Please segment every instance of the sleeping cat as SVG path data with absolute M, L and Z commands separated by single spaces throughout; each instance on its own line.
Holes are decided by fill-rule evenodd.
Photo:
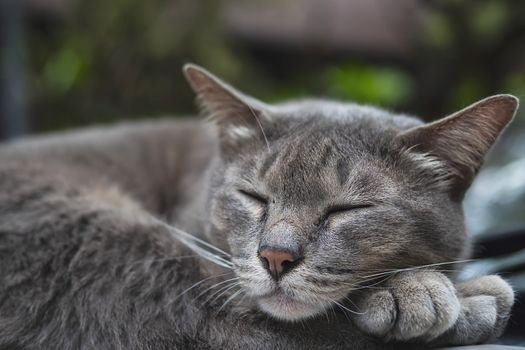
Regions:
M 513 300 L 513 291 L 499 276 L 488 276 L 460 283 L 453 279 L 460 263 L 468 257 L 469 247 L 460 202 L 482 163 L 484 156 L 516 112 L 518 100 L 510 95 L 491 96 L 435 123 L 423 124 L 420 120 L 365 106 L 321 100 L 305 100 L 270 106 L 247 96 L 195 65 L 186 65 L 185 75 L 212 123 L 204 124 L 189 119 L 131 124 L 21 140 L 0 146 L 0 349 L 377 349 L 412 346 L 481 343 L 500 335 L 508 319 Z

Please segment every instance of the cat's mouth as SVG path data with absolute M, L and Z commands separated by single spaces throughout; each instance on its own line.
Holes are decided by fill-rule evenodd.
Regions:
M 294 321 L 311 317 L 319 313 L 324 309 L 325 305 L 309 303 L 298 299 L 288 294 L 283 289 L 279 288 L 272 292 L 259 297 L 256 299 L 261 310 L 278 319 L 292 321 Z

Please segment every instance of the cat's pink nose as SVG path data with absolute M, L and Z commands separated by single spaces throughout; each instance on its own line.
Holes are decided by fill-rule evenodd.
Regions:
M 263 249 L 259 251 L 259 258 L 264 266 L 275 280 L 277 280 L 285 273 L 292 269 L 297 263 L 299 259 L 297 258 L 289 252 L 284 250 Z

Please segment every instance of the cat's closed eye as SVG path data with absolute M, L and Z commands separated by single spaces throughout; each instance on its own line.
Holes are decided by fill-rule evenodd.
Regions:
M 268 199 L 267 199 L 263 196 L 253 191 L 241 189 L 239 189 L 238 192 L 250 200 L 264 206 L 268 205 Z
M 350 213 L 354 211 L 361 210 L 373 207 L 375 205 L 368 203 L 361 203 L 359 204 L 346 204 L 334 205 L 326 209 L 324 213 L 319 219 L 316 223 L 316 225 L 326 225 L 331 223 L 333 221 L 330 219 L 336 219 Z
M 350 204 L 336 205 L 331 207 L 326 210 L 325 214 L 325 218 L 327 219 L 331 216 L 339 215 L 340 214 L 344 214 L 353 211 L 373 207 L 373 204 L 367 203 L 363 203 L 359 204 Z

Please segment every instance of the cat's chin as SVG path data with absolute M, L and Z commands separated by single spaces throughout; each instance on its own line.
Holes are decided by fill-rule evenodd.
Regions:
M 324 305 L 322 306 L 318 304 L 316 305 L 300 301 L 283 293 L 276 293 L 269 296 L 260 297 L 257 301 L 259 308 L 266 313 L 279 320 L 292 321 L 297 321 L 312 317 L 320 313 L 324 309 Z

